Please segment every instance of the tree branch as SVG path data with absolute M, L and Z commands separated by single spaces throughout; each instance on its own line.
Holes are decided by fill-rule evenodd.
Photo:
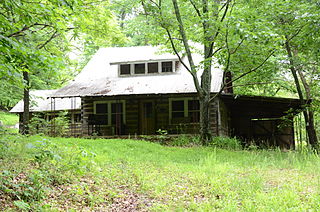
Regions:
M 57 31 L 55 31 L 48 40 L 43 43 L 44 44 L 38 45 L 38 49 L 41 49 L 47 45 L 51 40 L 60 35 L 61 34 L 57 33 Z
M 200 11 L 196 6 L 194 1 L 193 0 L 189 0 L 196 12 L 199 18 L 200 17 L 201 18 L 202 17 Z
M 229 7 L 231 0 L 227 0 L 225 4 L 220 8 L 219 13 L 222 9 L 222 8 L 226 7 L 222 16 L 220 20 L 220 22 L 221 24 L 224 20 L 229 9 Z M 221 28 L 219 26 L 215 34 L 211 40 L 210 51 L 211 52 L 213 52 L 214 42 L 214 41 L 220 33 Z M 212 54 L 212 53 L 206 56 L 208 57 L 206 58 L 214 56 Z
M 7 36 L 8 38 L 13 37 L 17 37 L 21 35 L 21 33 L 29 29 L 35 25 L 37 23 L 33 24 L 29 26 L 25 26 L 20 30 L 11 34 Z
M 179 31 L 182 38 L 185 49 L 190 66 L 192 74 L 195 84 L 195 86 L 200 95 L 204 94 L 201 88 L 197 77 L 196 74 L 195 64 L 194 63 L 191 51 L 188 41 L 187 36 L 185 31 L 183 22 L 182 21 L 180 12 L 177 0 L 172 0 L 173 6 L 174 6 L 175 14 L 177 21 L 178 21 Z
M 256 71 L 266 63 L 270 57 L 274 54 L 275 50 L 273 50 L 259 65 L 252 69 L 242 74 L 238 77 L 225 84 L 224 82 L 218 93 L 217 93 L 209 100 L 211 101 L 219 95 L 221 94 L 225 87 L 229 84 L 231 84 L 236 81 L 251 73 Z

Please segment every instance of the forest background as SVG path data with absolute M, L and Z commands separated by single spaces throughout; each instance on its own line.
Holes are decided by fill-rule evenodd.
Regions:
M 188 42 L 200 43 L 208 54 L 204 56 L 203 68 L 208 67 L 208 62 L 213 56 L 224 68 L 225 73 L 231 72 L 233 79 L 233 89 L 236 94 L 293 97 L 313 101 L 310 105 L 306 106 L 303 113 L 308 139 L 312 145 L 316 144 L 320 129 L 317 124 L 320 118 L 319 92 L 320 22 L 320 3 L 315 0 L 290 1 L 271 0 L 267 1 L 251 0 L 202 1 L 192 0 L 177 1 L 157 0 L 115 0 L 111 1 L 81 0 L 8 0 L 0 2 L 0 108 L 7 110 L 16 104 L 31 89 L 57 89 L 77 75 L 99 47 L 117 46 L 162 45 L 170 52 L 175 53 L 185 51 L 188 57 Z M 207 80 L 212 76 L 202 76 Z M 309 133 L 309 125 L 313 128 Z

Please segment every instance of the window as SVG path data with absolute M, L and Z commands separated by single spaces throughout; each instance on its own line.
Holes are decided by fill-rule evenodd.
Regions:
M 200 108 L 199 101 L 197 100 L 188 100 L 188 117 L 190 118 L 190 122 L 194 123 L 195 122 L 199 122 L 200 120 Z
M 73 123 L 80 123 L 81 121 L 81 114 L 80 113 L 76 113 L 74 114 L 73 115 Z
M 139 64 L 135 64 L 134 67 L 134 73 L 137 74 L 145 74 L 145 64 L 143 63 Z
M 200 109 L 199 100 L 194 99 L 190 98 L 179 98 L 177 99 L 169 99 L 169 115 L 170 123 L 179 123 L 184 122 L 195 123 L 199 122 L 200 118 Z
M 179 118 L 184 117 L 184 101 L 182 100 L 178 100 L 180 101 L 172 101 L 172 118 Z
M 175 61 L 175 70 L 177 70 L 178 69 L 180 65 L 180 61 Z
M 123 64 L 121 65 L 120 66 L 120 75 L 130 75 L 130 64 Z
M 123 64 L 119 64 L 119 75 L 130 75 L 132 74 L 136 75 L 147 74 L 166 73 L 171 73 L 178 69 L 179 65 L 179 61 L 164 61 L 162 62 L 151 62 L 139 63 Z
M 107 125 L 108 123 L 108 104 L 104 103 L 99 103 L 95 105 L 95 115 L 96 113 L 95 119 L 97 120 L 95 120 L 97 124 L 103 125 Z
M 162 67 L 162 72 L 173 72 L 172 64 L 171 60 L 170 62 L 163 62 L 161 63 Z
M 113 125 L 117 125 L 121 123 L 123 123 L 123 104 L 121 103 L 111 103 L 111 124 Z
M 98 103 L 100 104 L 96 104 L 96 114 L 107 114 L 108 112 L 108 104 L 104 103 Z
M 94 102 L 94 108 L 95 120 L 98 124 L 105 125 L 117 125 L 125 123 L 125 101 L 123 100 L 118 100 L 116 101 L 100 101 Z
M 148 73 L 158 73 L 158 63 L 156 62 L 152 63 L 148 63 Z

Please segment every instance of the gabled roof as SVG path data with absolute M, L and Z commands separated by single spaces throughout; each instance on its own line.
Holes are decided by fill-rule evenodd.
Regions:
M 178 93 L 192 93 L 196 92 L 193 80 L 190 73 L 180 64 L 176 72 L 164 74 L 155 74 L 128 76 L 118 76 L 118 64 L 125 63 L 172 60 L 178 60 L 177 56 L 161 51 L 158 47 L 144 46 L 138 47 L 122 47 L 102 48 L 96 53 L 77 77 L 66 86 L 58 90 L 52 94 L 53 97 L 90 96 L 113 96 L 120 95 L 143 94 L 155 94 Z M 216 92 L 219 91 L 221 85 L 223 74 L 222 70 L 217 67 L 212 67 L 212 92 Z M 201 60 L 200 56 L 195 54 L 195 61 L 198 65 Z M 187 65 L 189 63 L 184 59 Z M 199 71 L 198 75 L 200 76 L 201 72 Z
M 75 102 L 71 103 L 71 99 L 69 98 L 60 99 L 62 98 L 56 98 L 54 101 L 55 107 L 51 108 L 51 98 L 47 98 L 52 94 L 58 90 L 33 90 L 35 91 L 30 91 L 30 112 L 41 112 L 50 111 L 54 109 L 56 111 L 60 111 L 76 109 L 80 109 L 81 105 L 81 99 L 79 98 L 75 98 Z M 15 113 L 22 113 L 24 104 L 23 105 L 23 100 L 20 100 L 10 111 L 10 112 Z

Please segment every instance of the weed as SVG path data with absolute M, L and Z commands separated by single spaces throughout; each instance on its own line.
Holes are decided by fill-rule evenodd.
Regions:
M 210 143 L 209 142 L 209 146 L 214 146 L 220 148 L 231 150 L 240 150 L 242 149 L 241 142 L 237 138 L 221 137 L 214 137 Z
M 186 135 L 182 134 L 177 137 L 174 137 L 171 142 L 170 144 L 173 146 L 189 147 L 193 146 L 200 145 L 200 141 L 199 137 L 190 135 Z

